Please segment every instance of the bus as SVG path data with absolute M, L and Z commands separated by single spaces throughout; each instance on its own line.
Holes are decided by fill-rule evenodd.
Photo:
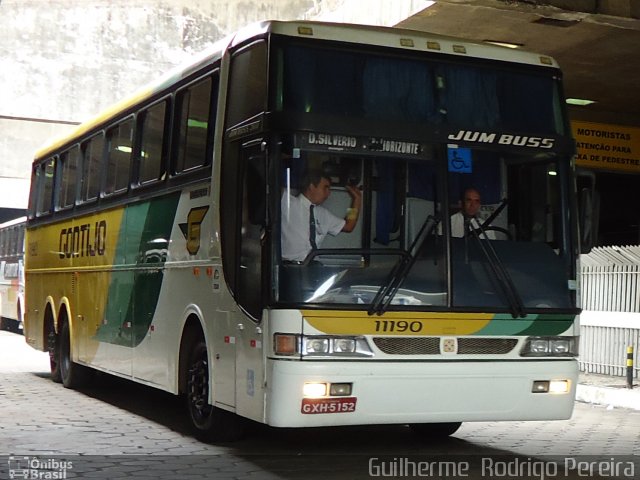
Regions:
M 249 421 L 280 427 L 392 424 L 409 425 L 418 435 L 450 435 L 465 421 L 568 419 L 572 415 L 577 378 L 579 216 L 574 182 L 574 150 L 563 97 L 561 70 L 551 57 L 408 30 L 327 23 L 267 21 L 249 26 L 37 152 L 34 160 L 27 225 L 25 337 L 30 346 L 50 353 L 51 378 L 69 388 L 83 384 L 96 369 L 184 397 L 188 417 L 197 437 L 212 441 L 238 438 Z M 303 195 L 302 178 L 314 171 L 322 172 L 327 197 L 322 207 L 336 217 L 358 216 L 352 232 L 328 236 L 302 260 L 292 261 L 283 256 L 281 230 L 289 214 L 289 200 Z M 453 236 L 450 217 L 460 210 L 460 194 L 471 185 L 482 195 L 482 209 L 462 237 Z M 359 212 L 353 212 L 352 192 L 360 192 Z
M 26 217 L 21 217 L 0 224 L 0 328 L 18 332 L 23 331 L 24 293 L 24 270 L 23 266 Z

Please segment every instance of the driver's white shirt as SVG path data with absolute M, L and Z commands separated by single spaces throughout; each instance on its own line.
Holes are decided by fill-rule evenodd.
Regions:
M 281 247 L 283 260 L 296 261 L 303 261 L 312 249 L 309 239 L 309 209 L 311 202 L 302 194 L 294 196 L 284 192 L 281 201 Z M 336 235 L 341 232 L 346 222 L 320 205 L 315 205 L 314 214 L 316 226 L 316 245 L 320 248 L 322 242 L 327 234 Z
M 464 221 L 464 215 L 459 211 L 451 216 L 451 237 L 464 237 L 465 228 Z M 480 227 L 481 222 L 475 217 L 470 219 L 471 226 L 476 229 Z M 488 238 L 496 240 L 495 231 L 489 230 L 485 232 Z M 482 234 L 479 235 L 483 238 L 485 236 Z

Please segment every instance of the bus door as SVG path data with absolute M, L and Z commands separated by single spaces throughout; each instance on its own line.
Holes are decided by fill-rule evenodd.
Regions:
M 236 356 L 235 374 L 236 410 L 249 417 L 259 419 L 262 415 L 263 384 L 262 327 L 264 300 L 264 276 L 265 240 L 267 220 L 266 196 L 267 192 L 267 152 L 262 137 L 253 140 L 230 143 L 229 156 L 237 159 L 236 166 L 232 170 L 228 167 L 223 174 L 223 204 L 221 209 L 223 234 L 223 256 L 227 283 L 231 288 L 237 306 L 231 311 L 236 330 L 232 334 L 235 340 Z

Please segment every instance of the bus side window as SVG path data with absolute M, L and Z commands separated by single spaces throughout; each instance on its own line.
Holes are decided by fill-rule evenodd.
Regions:
M 255 43 L 235 54 L 232 59 L 229 87 L 226 128 L 232 127 L 243 121 L 265 111 L 267 92 L 267 53 L 266 42 L 261 41 Z
M 208 77 L 194 84 L 179 92 L 176 101 L 177 122 L 178 128 L 177 152 L 173 168 L 175 173 L 181 173 L 208 164 L 212 153 L 212 145 L 215 117 L 215 101 L 216 95 L 212 95 L 212 92 L 217 92 L 218 79 L 216 74 L 214 78 Z
M 9 252 L 8 252 L 10 256 L 14 256 L 17 255 L 17 230 L 15 227 L 11 227 L 8 231 L 9 235 Z
M 107 141 L 108 147 L 106 177 L 106 181 L 104 193 L 108 195 L 126 190 L 129 182 L 129 176 L 133 143 L 133 129 L 134 123 L 133 118 L 129 118 L 107 131 Z
M 100 190 L 100 166 L 104 148 L 104 135 L 101 133 L 92 138 L 83 145 L 83 157 L 81 197 L 83 201 L 88 201 L 96 199 Z
M 28 203 L 27 215 L 29 219 L 34 218 L 36 214 L 37 198 L 38 194 L 37 187 L 39 183 L 40 169 L 40 165 L 33 165 L 32 169 L 29 198 Z
M 166 128 L 167 123 L 166 118 L 167 106 L 168 102 L 165 100 L 149 107 L 141 112 L 138 118 L 138 128 L 141 133 L 140 138 L 140 149 L 138 154 L 139 164 L 137 183 L 140 185 L 164 179 L 165 173 L 165 165 L 167 142 Z
M 0 230 L 0 257 L 5 257 L 7 254 L 6 239 L 7 237 L 6 230 Z
M 55 158 L 51 158 L 43 162 L 39 167 L 40 170 L 37 188 L 37 203 L 36 214 L 39 216 L 47 214 L 51 212 L 51 210 L 53 199 L 54 175 L 55 169 Z
M 71 149 L 60 156 L 60 163 L 59 168 L 61 172 L 61 178 L 58 199 L 58 208 L 63 209 L 68 208 L 74 205 L 76 198 L 76 192 L 77 176 L 80 153 L 80 149 L 78 144 Z

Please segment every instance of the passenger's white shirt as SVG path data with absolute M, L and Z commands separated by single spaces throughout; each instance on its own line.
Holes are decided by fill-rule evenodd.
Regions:
M 311 202 L 302 194 L 294 196 L 284 192 L 281 201 L 281 239 L 282 259 L 292 261 L 303 261 L 312 249 L 309 239 L 309 209 Z M 341 232 L 346 222 L 320 205 L 316 205 L 314 209 L 314 215 L 316 222 L 316 244 L 319 249 L 323 240 L 327 234 L 336 235 Z
M 451 216 L 451 233 L 452 237 L 464 237 L 465 230 L 464 219 L 462 212 L 457 212 Z M 476 218 L 471 218 L 470 221 L 472 227 L 476 229 L 480 227 L 481 222 Z M 490 230 L 485 232 L 489 239 L 496 239 L 495 231 Z M 480 236 L 482 238 L 485 236 L 481 233 Z

